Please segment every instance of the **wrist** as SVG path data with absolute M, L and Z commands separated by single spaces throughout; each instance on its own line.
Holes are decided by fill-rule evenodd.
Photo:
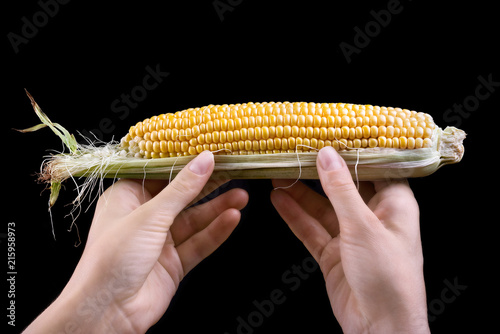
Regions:
M 428 321 L 426 316 L 420 317 L 414 315 L 403 320 L 399 321 L 393 318 L 389 319 L 383 319 L 372 324 L 367 333 L 373 334 L 382 333 L 397 333 L 420 334 L 429 334 L 430 332 Z
M 37 318 L 33 322 L 23 333 L 53 333 L 129 333 L 134 332 L 129 321 L 120 309 L 115 304 L 111 295 L 101 291 L 94 294 L 83 288 L 79 289 L 68 289 L 66 287 L 59 297 Z

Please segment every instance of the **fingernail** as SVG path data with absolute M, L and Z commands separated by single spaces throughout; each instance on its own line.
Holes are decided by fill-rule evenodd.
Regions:
M 343 168 L 345 163 L 341 156 L 338 154 L 334 148 L 328 146 L 323 148 L 319 151 L 317 160 L 320 166 L 323 170 L 329 171 Z
M 203 175 L 207 173 L 213 165 L 214 163 L 214 157 L 212 152 L 208 151 L 204 151 L 201 153 L 194 159 L 189 163 L 189 170 L 198 175 Z

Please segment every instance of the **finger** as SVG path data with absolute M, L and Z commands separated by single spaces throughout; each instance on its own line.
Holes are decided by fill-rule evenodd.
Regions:
M 152 198 L 155 196 L 168 185 L 168 180 L 142 179 L 133 179 L 134 182 L 140 183 L 143 188 L 143 192 L 144 202 L 148 199 L 144 195 L 146 193 L 150 193 Z M 210 179 L 196 198 L 189 205 L 195 203 L 208 195 L 216 189 L 220 187 L 224 184 L 230 181 L 229 179 Z
M 271 193 L 271 201 L 280 215 L 296 236 L 305 246 L 318 263 L 319 262 L 323 251 L 326 246 L 331 239 L 330 234 L 326 230 L 316 219 L 312 217 L 284 190 L 276 190 Z
M 391 208 L 391 212 L 396 213 L 404 213 L 408 211 L 408 209 L 416 209 L 417 204 L 412 191 L 407 181 L 405 180 L 390 180 L 386 181 L 380 181 L 374 183 L 376 194 L 370 203 L 371 206 L 385 208 Z
M 376 192 L 380 192 L 385 188 L 389 186 L 391 186 L 395 184 L 402 184 L 407 186 L 408 188 L 409 186 L 409 184 L 407 179 L 388 179 L 386 180 L 373 182 L 374 188 L 374 189 Z
M 178 174 L 173 181 L 153 198 L 137 209 L 134 213 L 138 215 L 138 220 L 148 223 L 150 227 L 154 227 L 158 231 L 167 231 L 177 215 L 199 194 L 207 182 L 214 168 L 214 161 L 213 154 L 208 151 L 204 151 L 186 165 Z
M 141 183 L 141 185 L 143 188 L 145 192 L 147 192 L 146 191 L 150 193 L 152 197 L 156 196 L 159 192 L 163 190 L 168 184 L 168 180 L 158 180 L 154 179 L 140 180 L 137 179 L 136 181 Z
M 410 187 L 406 180 L 395 180 L 376 183 L 375 186 L 377 193 L 369 204 L 374 207 L 374 213 L 386 227 L 390 229 L 408 233 L 414 236 L 419 236 L 419 209 L 418 204 Z
M 378 220 L 373 213 L 367 206 L 358 191 L 346 164 L 340 155 L 331 147 L 325 147 L 320 150 L 317 159 L 317 167 L 321 183 L 325 192 L 333 206 L 339 222 L 340 233 L 355 231 L 355 234 L 362 230 L 369 230 L 372 226 Z
M 186 210 L 177 216 L 171 227 L 171 232 L 175 245 L 178 245 L 186 240 L 193 235 L 199 232 L 205 228 L 216 218 L 223 212 L 232 208 L 239 210 L 243 209 L 248 202 L 248 195 L 246 191 L 242 189 L 232 189 L 210 201 L 193 207 Z
M 287 192 L 302 209 L 309 215 L 314 218 L 324 226 L 331 236 L 335 236 L 339 234 L 338 222 L 332 206 L 329 200 L 308 187 L 303 182 L 297 182 L 293 187 L 281 189 Z M 287 183 L 287 180 L 273 180 L 273 187 L 281 187 Z
M 189 238 L 176 247 L 178 254 L 183 266 L 184 274 L 185 275 L 193 268 L 209 255 L 215 251 L 230 235 L 237 225 L 241 216 L 240 211 L 233 208 L 225 211 L 216 218 L 205 228 Z

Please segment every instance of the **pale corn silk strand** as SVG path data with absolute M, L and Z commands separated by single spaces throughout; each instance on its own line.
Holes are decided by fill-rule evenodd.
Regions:
M 299 169 L 299 173 L 297 179 L 291 184 L 287 186 L 273 188 L 273 190 L 283 189 L 287 189 L 292 187 L 299 181 L 302 174 L 302 169 L 299 154 L 298 150 L 298 146 L 306 147 L 314 150 L 319 151 L 317 148 L 315 148 L 302 144 L 298 144 L 295 148 L 295 152 L 297 156 L 297 158 Z
M 73 208 L 66 216 L 71 216 L 72 220 L 71 224 L 67 232 L 72 232 L 73 227 L 75 227 L 78 239 L 74 246 L 77 247 L 81 244 L 81 239 L 78 226 L 76 222 L 82 211 L 81 205 L 83 200 L 88 196 L 90 202 L 84 212 L 85 214 L 91 208 L 92 204 L 98 200 L 104 192 L 104 179 L 107 173 L 104 172 L 112 157 L 101 162 L 101 168 L 95 169 L 97 170 L 91 174 L 93 176 L 85 178 L 85 181 L 80 187 L 73 176 L 69 176 L 75 184 L 75 188 L 77 192 L 77 196 L 73 203 Z M 105 143 L 97 139 L 93 143 L 90 139 L 82 135 L 89 145 L 97 148 L 96 143 Z M 112 181 L 113 185 L 119 178 L 117 176 L 121 168 L 119 167 L 114 176 Z M 97 185 L 97 191 L 96 196 L 92 198 L 91 194 Z M 106 204 L 108 203 L 108 199 L 106 196 L 102 196 Z M 67 166 L 68 175 L 72 174 Z M 110 188 L 110 196 L 114 189 L 114 188 Z M 112 140 L 110 143 L 106 143 L 105 147 L 114 141 Z M 77 209 L 76 216 L 74 214 Z
M 169 184 L 171 183 L 172 179 L 172 178 L 174 167 L 177 161 L 181 156 L 177 156 L 177 157 L 172 165 L 170 172 L 169 180 Z M 224 151 L 232 153 L 232 150 L 226 149 L 227 148 L 222 148 L 222 149 L 211 151 L 209 152 L 215 153 L 219 152 Z
M 146 200 L 145 187 L 146 176 L 147 172 L 146 171 L 146 167 L 149 162 L 145 164 L 143 169 L 143 173 L 142 188 L 143 197 L 144 201 Z M 174 163 L 175 165 L 175 162 Z
M 101 150 L 104 152 L 103 156 L 105 156 L 100 162 L 100 166 L 93 171 L 85 180 L 81 185 L 77 182 L 76 178 L 72 176 L 71 166 L 65 165 L 64 166 L 69 177 L 74 183 L 77 194 L 76 198 L 72 202 L 72 208 L 69 213 L 64 216 L 71 216 L 72 219 L 70 227 L 66 231 L 71 232 L 75 228 L 77 234 L 78 240 L 75 244 L 75 248 L 81 244 L 81 239 L 79 229 L 76 221 L 82 212 L 82 207 L 83 202 L 87 197 L 89 202 L 87 208 L 83 212 L 87 212 L 91 207 L 93 203 L 97 200 L 104 191 L 104 183 L 103 181 L 107 173 L 105 172 L 106 168 L 111 162 L 116 155 L 114 153 L 114 142 L 105 143 L 94 136 L 94 140 L 81 134 L 80 135 L 88 145 L 79 145 L 79 149 L 86 151 L 89 155 L 91 150 L 92 152 Z M 53 238 L 56 240 L 51 207 L 49 201 L 49 212 L 51 223 Z M 113 184 L 117 179 L 117 175 L 120 169 L 119 167 L 113 179 Z M 91 196 L 92 192 L 97 186 L 97 192 L 96 196 Z M 41 166 L 43 166 L 48 159 L 45 159 Z M 102 144 L 102 143 L 106 144 L 103 146 L 97 146 L 97 144 Z M 44 172 L 42 170 L 40 174 Z
M 297 147 L 299 146 L 308 148 L 319 152 L 319 149 L 309 146 L 302 144 L 297 144 L 296 147 L 295 152 L 297 156 L 297 158 L 299 169 L 299 174 L 296 180 L 291 184 L 287 186 L 277 187 L 273 188 L 273 190 L 283 189 L 287 189 L 293 187 L 300 179 L 302 172 L 301 164 L 299 154 Z M 357 159 L 354 167 L 357 189 L 359 192 L 359 180 L 357 168 L 359 163 L 359 149 L 355 148 L 348 147 L 347 145 L 336 139 L 339 143 L 340 145 L 344 145 L 346 149 L 349 149 L 356 150 L 357 154 Z

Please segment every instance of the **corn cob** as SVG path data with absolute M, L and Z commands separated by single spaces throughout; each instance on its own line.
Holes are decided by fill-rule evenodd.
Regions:
M 170 114 L 164 114 L 146 119 L 131 127 L 128 134 L 122 138 L 121 145 L 126 155 L 141 158 L 160 158 L 199 154 L 205 150 L 217 151 L 216 154 L 230 154 L 237 155 L 291 153 L 320 149 L 325 146 L 331 146 L 338 150 L 383 147 L 401 149 L 418 149 L 432 146 L 432 137 L 435 124 L 430 115 L 405 109 L 340 103 L 309 103 L 271 102 L 269 103 L 250 103 L 231 105 L 212 105 L 202 108 L 193 108 Z
M 444 165 L 459 162 L 463 157 L 465 132 L 454 127 L 448 127 L 443 130 L 435 124 L 430 115 L 405 109 L 354 104 L 336 103 L 277 102 L 224 105 L 211 105 L 152 117 L 133 125 L 119 143 L 110 143 L 100 146 L 78 144 L 73 136 L 60 125 L 51 122 L 28 93 L 35 111 L 43 123 L 23 131 L 34 131 L 48 125 L 63 141 L 71 152 L 54 155 L 44 162 L 39 180 L 52 184 L 50 205 L 54 204 L 62 182 L 68 178 L 85 177 L 90 180 L 81 187 L 77 199 L 78 203 L 95 181 L 106 177 L 168 179 L 174 176 L 195 156 L 205 150 L 212 150 L 216 156 L 213 177 L 221 179 L 240 178 L 271 178 L 314 179 L 318 178 L 316 167 L 317 151 L 325 146 L 331 146 L 338 150 L 350 168 L 353 176 L 359 180 L 375 180 L 389 178 L 421 177 L 431 174 Z

